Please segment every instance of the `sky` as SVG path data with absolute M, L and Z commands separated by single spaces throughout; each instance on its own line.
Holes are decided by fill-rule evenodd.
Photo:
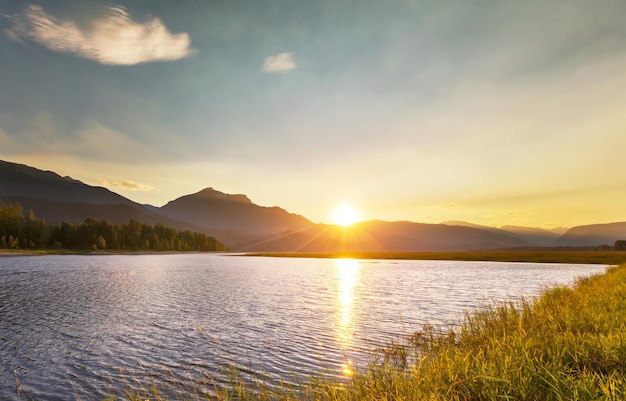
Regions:
M 278 206 L 318 222 L 330 222 L 333 209 L 344 202 L 355 206 L 363 220 L 410 221 L 429 223 L 458 220 L 493 226 L 514 225 L 552 228 L 626 220 L 626 0 L 584 0 L 461 0 L 279 0 L 139 0 L 135 1 L 53 0 L 4 0 L 0 2 L 0 159 L 67 175 L 91 185 L 104 186 L 135 201 L 158 206 L 209 186 L 226 193 L 245 194 L 258 205 Z

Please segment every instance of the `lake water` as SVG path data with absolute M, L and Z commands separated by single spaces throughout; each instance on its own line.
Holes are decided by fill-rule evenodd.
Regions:
M 331 374 L 342 375 L 365 364 L 371 350 L 391 339 L 412 333 L 426 323 L 444 324 L 461 320 L 465 311 L 497 300 L 513 300 L 537 294 L 548 286 L 572 284 L 576 277 L 605 272 L 607 266 L 585 265 L 471 262 L 263 258 L 207 254 L 174 255 L 46 256 L 0 257 L 0 400 L 18 400 L 18 382 L 23 399 L 48 400 L 98 400 L 136 380 L 169 374 L 181 380 L 202 371 L 224 381 L 224 367 L 235 365 L 246 374 L 265 372 L 275 375 L 306 377 L 325 368 Z

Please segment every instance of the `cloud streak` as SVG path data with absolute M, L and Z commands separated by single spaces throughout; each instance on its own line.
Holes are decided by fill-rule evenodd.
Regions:
M 65 53 L 70 53 L 108 65 L 131 65 L 148 62 L 177 60 L 197 53 L 190 46 L 190 36 L 186 33 L 171 34 L 160 18 L 154 17 L 143 23 L 133 21 L 127 11 L 122 6 L 110 7 L 107 14 L 91 22 L 87 27 L 70 20 L 64 20 L 48 15 L 40 5 L 30 5 L 23 13 L 12 16 L 13 25 L 7 34 L 14 39 L 30 39 L 54 51 Z
M 127 180 L 118 180 L 110 181 L 105 179 L 101 179 L 100 184 L 106 187 L 115 187 L 127 189 L 135 191 L 149 191 L 155 188 L 149 185 L 137 183 L 133 181 Z
M 262 71 L 268 73 L 276 73 L 289 71 L 297 68 L 297 65 L 293 57 L 293 53 L 289 52 L 285 52 L 277 55 L 267 57 L 264 61 Z

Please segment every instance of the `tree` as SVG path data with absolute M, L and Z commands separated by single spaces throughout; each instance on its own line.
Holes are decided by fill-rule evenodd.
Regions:
M 11 235 L 9 235 L 8 241 L 8 245 L 10 249 L 18 249 L 20 243 L 18 238 L 14 237 Z
M 19 204 L 6 204 L 0 199 L 0 236 L 4 235 L 8 237 L 10 235 L 14 236 L 18 236 L 24 216 L 23 215 L 23 207 Z
M 614 249 L 617 251 L 626 251 L 626 240 L 617 240 L 614 245 Z
M 4 204 L 0 199 L 0 248 L 40 248 L 51 247 L 55 249 L 88 249 L 133 250 L 188 251 L 210 251 L 223 250 L 224 246 L 214 238 L 204 234 L 188 231 L 180 231 L 158 224 L 151 226 L 131 219 L 128 224 L 112 224 L 92 217 L 88 218 L 81 224 L 76 225 L 70 222 L 64 222 L 60 225 L 49 225 L 42 219 L 37 219 L 35 213 L 30 209 L 25 217 L 21 204 Z
M 106 241 L 102 235 L 99 235 L 97 238 L 96 245 L 98 249 L 105 249 L 106 247 Z

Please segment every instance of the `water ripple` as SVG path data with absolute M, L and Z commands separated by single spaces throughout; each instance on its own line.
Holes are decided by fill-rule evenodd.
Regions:
M 202 371 L 212 374 L 218 384 L 228 380 L 227 366 L 236 366 L 244 376 L 268 374 L 289 379 L 295 374 L 302 378 L 325 369 L 339 376 L 344 369 L 365 365 L 370 351 L 392 338 L 409 334 L 428 322 L 443 323 L 460 320 L 464 311 L 495 300 L 516 299 L 523 295 L 534 295 L 547 286 L 572 283 L 575 277 L 604 271 L 604 266 L 512 264 L 501 263 L 422 261 L 360 261 L 313 259 L 244 258 L 215 255 L 164 255 L 120 256 L 60 256 L 0 258 L 0 357 L 3 362 L 0 372 L 0 399 L 17 400 L 16 377 L 24 394 L 35 399 L 57 400 L 100 399 L 111 393 L 148 380 L 184 381 Z

